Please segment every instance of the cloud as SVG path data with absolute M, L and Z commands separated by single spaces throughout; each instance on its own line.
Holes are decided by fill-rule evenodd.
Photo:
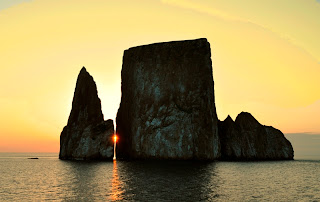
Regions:
M 21 3 L 28 2 L 32 1 L 30 0 L 1 0 L 0 5 L 0 10 L 6 9 Z
M 186 9 L 189 9 L 197 12 L 206 14 L 212 16 L 224 19 L 224 20 L 239 21 L 247 21 L 247 20 L 239 18 L 240 17 L 233 16 L 228 13 L 225 12 L 214 8 L 205 4 L 198 2 L 191 1 L 187 0 L 161 0 L 162 3 Z

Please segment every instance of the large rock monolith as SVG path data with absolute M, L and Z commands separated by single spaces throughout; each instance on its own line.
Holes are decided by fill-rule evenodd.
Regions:
M 112 137 L 114 130 L 113 121 L 111 120 L 104 121 L 101 109 L 101 103 L 97 93 L 96 85 L 91 75 L 90 75 L 83 66 L 78 76 L 72 104 L 72 109 L 68 121 L 61 134 L 60 139 L 60 149 L 59 158 L 62 159 L 88 160 L 95 159 L 107 159 L 113 157 L 113 148 Z
M 219 133 L 221 144 L 221 160 L 226 160 L 292 160 L 294 155 L 293 147 L 289 141 L 285 137 L 281 131 L 270 126 L 266 126 L 262 125 L 249 113 L 245 112 L 241 112 L 237 117 L 235 121 L 229 116 L 223 121 L 219 121 Z
M 120 107 L 117 116 L 117 133 L 119 137 L 119 141 L 117 147 L 117 153 L 124 157 L 154 159 L 197 159 L 212 160 L 218 158 L 220 154 L 220 149 L 218 133 L 217 119 L 214 96 L 214 85 L 212 73 L 211 54 L 210 45 L 206 39 L 195 39 L 197 40 L 178 41 L 154 44 L 135 47 L 125 50 L 123 58 L 123 64 L 121 73 L 122 81 L 122 94 Z

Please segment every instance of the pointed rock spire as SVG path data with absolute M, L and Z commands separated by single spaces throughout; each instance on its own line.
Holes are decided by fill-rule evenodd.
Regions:
M 97 123 L 103 121 L 103 115 L 101 109 L 101 102 L 98 96 L 97 88 L 92 76 L 87 72 L 85 67 L 83 67 L 80 72 L 77 80 L 76 87 L 72 104 L 72 109 L 68 121 L 68 125 L 77 124 L 84 124 L 84 125 L 92 123 Z
M 92 76 L 86 71 L 85 67 L 83 67 L 78 76 L 72 104 L 72 109 L 69 117 L 67 126 L 64 127 L 60 137 L 60 148 L 59 159 L 75 159 L 79 160 L 83 159 L 102 159 L 111 158 L 113 154 L 112 140 L 112 136 L 114 132 L 113 120 L 104 121 L 101 109 L 101 103 L 97 92 L 97 88 Z

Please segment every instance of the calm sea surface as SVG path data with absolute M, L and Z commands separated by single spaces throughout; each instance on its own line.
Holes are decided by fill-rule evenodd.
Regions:
M 54 153 L 0 153 L 0 201 L 58 200 L 85 201 L 105 201 L 118 200 L 141 201 L 197 201 L 201 200 L 208 201 L 320 201 L 320 160 L 306 160 L 263 162 L 186 162 L 166 161 L 150 162 L 136 161 L 128 162 L 124 161 L 104 162 L 63 161 L 58 159 L 58 154 Z M 38 160 L 26 159 L 29 157 L 38 157 Z

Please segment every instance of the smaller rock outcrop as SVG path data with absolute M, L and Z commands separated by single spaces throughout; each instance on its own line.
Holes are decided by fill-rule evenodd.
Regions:
M 101 109 L 101 103 L 97 93 L 96 85 L 91 75 L 90 75 L 83 66 L 78 76 L 76 87 L 72 104 L 72 109 L 69 117 L 67 126 L 64 127 L 60 137 L 60 149 L 59 158 L 62 159 L 87 160 L 96 159 L 107 159 L 113 157 L 113 146 L 112 137 L 114 130 L 113 121 L 111 120 L 104 121 Z
M 237 117 L 235 121 L 229 116 L 223 121 L 219 121 L 218 125 L 219 131 L 219 135 L 221 143 L 221 159 L 224 160 L 293 160 L 294 152 L 291 144 L 285 137 L 281 131 L 270 126 L 266 126 L 262 125 L 249 113 L 245 112 L 241 112 Z

